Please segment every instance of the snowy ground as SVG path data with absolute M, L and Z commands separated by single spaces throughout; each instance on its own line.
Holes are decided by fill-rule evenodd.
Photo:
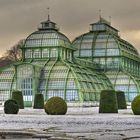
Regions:
M 54 116 L 48 115 L 43 111 L 45 110 L 37 110 L 29 108 L 24 109 L 20 111 L 18 115 L 5 115 L 1 109 L 0 112 L 0 134 L 1 138 L 5 138 L 5 136 L 7 140 L 8 138 L 19 139 L 19 137 L 24 139 L 31 138 L 44 140 L 42 139 L 53 140 L 140 140 L 140 116 L 136 116 L 132 113 L 131 109 L 124 110 L 120 110 L 118 114 L 100 114 L 98 113 L 98 109 L 97 107 L 83 108 L 81 107 L 73 108 L 72 107 L 68 109 L 67 115 L 59 116 L 60 115 Z

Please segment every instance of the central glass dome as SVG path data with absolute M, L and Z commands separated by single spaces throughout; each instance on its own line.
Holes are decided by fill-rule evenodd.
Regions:
M 41 22 L 41 26 L 38 29 L 38 31 L 36 31 L 29 35 L 25 41 L 25 43 L 23 47 L 22 48 L 21 47 L 22 51 L 23 60 L 28 61 L 30 61 L 34 59 L 38 59 L 59 58 L 67 58 L 72 59 L 72 51 L 75 50 L 74 47 L 72 47 L 70 40 L 63 34 L 59 32 L 59 28 L 58 30 L 56 23 L 52 22 L 48 15 L 48 20 L 43 22 Z

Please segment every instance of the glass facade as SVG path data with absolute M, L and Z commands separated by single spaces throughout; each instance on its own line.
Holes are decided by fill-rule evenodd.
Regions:
M 14 88 L 14 79 L 15 71 L 14 67 L 9 67 L 11 68 L 7 68 L 2 71 L 1 70 L 0 77 L 0 101 L 1 103 L 8 99 L 9 99 L 11 91 L 12 84 Z
M 25 106 L 33 106 L 34 95 L 38 93 L 42 93 L 45 100 L 48 100 L 50 97 L 57 96 L 61 97 L 68 102 L 81 102 L 98 101 L 101 90 L 106 89 L 113 89 L 113 86 L 108 78 L 104 73 L 96 71 L 96 68 L 99 66 L 95 63 L 87 62 L 83 60 L 79 59 L 73 57 L 76 49 L 72 45 L 68 38 L 57 30 L 56 24 L 52 22 L 48 19 L 47 21 L 41 23 L 42 25 L 37 31 L 28 36 L 25 42 L 24 46 L 21 47 L 22 51 L 22 61 L 16 63 L 12 66 L 2 69 L 0 75 L 0 103 L 6 100 L 11 97 L 12 90 L 21 90 L 23 94 L 24 102 Z M 83 41 L 83 48 L 80 55 L 84 57 L 88 55 L 89 56 L 93 55 L 96 52 L 91 52 L 92 48 L 90 44 L 90 40 L 94 38 L 91 34 L 87 37 L 82 37 L 88 40 Z M 104 66 L 103 60 L 101 59 L 96 61 L 100 61 Z M 101 56 L 105 53 L 103 51 L 101 55 L 99 51 L 99 56 Z M 114 63 L 119 60 L 113 59 Z M 113 50 L 108 50 L 108 55 L 109 53 Z M 108 59 L 107 63 L 111 63 L 109 59 Z M 85 49 L 88 47 L 88 50 Z M 117 53 L 116 51 L 113 53 Z M 109 48 L 112 49 L 112 47 Z
M 114 86 L 115 88 L 115 90 L 120 90 L 125 92 L 127 102 L 128 101 L 132 101 L 134 97 L 138 94 L 140 89 L 139 88 L 138 82 L 140 82 L 135 79 L 131 74 L 120 71 L 109 71 L 105 73 L 107 74 L 106 75 L 110 80 Z
M 22 61 L 16 63 L 7 67 L 1 69 L 0 74 L 0 104 L 1 104 L 10 97 L 13 90 L 22 90 L 25 106 L 33 106 L 34 95 L 38 93 L 42 93 L 45 100 L 48 100 L 50 97 L 57 96 L 61 97 L 68 102 L 83 102 L 98 101 L 100 94 L 101 90 L 107 89 L 111 89 L 120 90 L 124 91 L 127 101 L 131 101 L 140 91 L 140 62 L 139 55 L 136 49 L 129 43 L 119 37 L 118 32 L 115 28 L 110 25 L 110 23 L 101 18 L 98 23 L 91 24 L 91 29 L 89 32 L 77 37 L 72 44 L 64 34 L 60 33 L 55 23 L 52 22 L 48 19 L 47 21 L 41 23 L 42 25 L 38 30 L 29 35 L 26 40 L 24 46 L 21 47 L 22 53 Z
M 24 102 L 28 103 L 27 104 L 31 102 L 33 100 L 32 96 L 33 98 L 32 94 L 33 96 L 33 85 L 32 87 L 33 81 L 32 83 L 33 79 L 33 67 L 30 65 L 25 64 L 17 66 L 17 84 L 16 82 L 17 88 L 18 90 L 22 91 L 23 95 Z
M 73 46 L 77 49 L 74 53 L 74 56 L 83 59 L 92 61 L 94 63 L 98 64 L 99 68 L 98 69 L 104 73 L 110 80 L 114 86 L 115 89 L 124 91 L 126 96 L 127 101 L 132 101 L 132 100 L 140 91 L 139 86 L 140 88 L 140 60 L 139 55 L 136 49 L 130 44 L 124 40 L 120 38 L 118 34 L 118 30 L 111 26 L 110 23 L 101 18 L 97 23 L 91 24 L 91 29 L 89 32 L 82 35 L 76 38 L 73 42 Z

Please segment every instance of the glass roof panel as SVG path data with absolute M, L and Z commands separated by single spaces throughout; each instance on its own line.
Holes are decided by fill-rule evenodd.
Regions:
M 51 30 L 47 31 L 48 30 L 44 31 L 37 31 L 33 33 L 28 37 L 27 38 L 25 42 L 25 47 L 40 47 L 55 46 L 60 46 L 67 47 L 71 47 L 71 44 L 69 40 L 66 36 L 59 32 L 54 30 L 50 31 Z M 65 41 L 66 42 L 68 46 L 65 45 Z

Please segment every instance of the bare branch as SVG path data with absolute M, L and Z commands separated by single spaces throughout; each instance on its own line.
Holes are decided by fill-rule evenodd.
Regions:
M 24 40 L 20 40 L 19 42 L 12 47 L 10 48 L 12 49 L 7 50 L 4 56 L 5 57 L 6 57 L 10 60 L 15 62 L 16 61 L 20 60 L 21 59 L 21 55 L 22 53 L 20 48 L 24 45 Z

